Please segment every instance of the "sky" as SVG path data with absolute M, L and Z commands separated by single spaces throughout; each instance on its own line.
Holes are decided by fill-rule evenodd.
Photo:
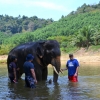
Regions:
M 76 11 L 76 9 L 85 3 L 88 4 L 92 5 L 95 4 L 99 3 L 100 0 L 0 0 L 0 15 L 5 15 L 5 14 L 10 16 L 17 17 L 20 15 L 22 16 L 24 15 L 29 17 L 36 16 L 40 18 L 42 18 L 46 19 L 51 18 L 56 21 L 60 19 L 62 15 L 66 16 L 67 15 L 72 11 Z

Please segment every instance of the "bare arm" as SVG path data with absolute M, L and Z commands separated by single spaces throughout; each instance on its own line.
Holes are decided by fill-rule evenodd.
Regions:
M 33 77 L 35 81 L 36 84 L 37 82 L 36 77 L 34 69 L 30 69 Z
M 60 70 L 63 71 L 67 70 L 67 68 L 63 68 L 63 69 Z
M 14 74 L 14 80 L 16 80 L 16 68 L 13 68 Z
M 78 71 L 79 65 L 76 69 L 76 71 L 74 75 L 75 76 L 79 75 L 78 74 Z
M 76 73 L 78 73 L 79 65 L 76 70 Z
M 18 67 L 17 70 L 18 71 L 21 69 Z
M 63 68 L 65 69 L 60 69 L 63 71 L 67 70 L 67 68 Z
M 68 69 L 67 67 L 68 63 L 67 61 L 66 68 L 60 70 L 64 71 Z

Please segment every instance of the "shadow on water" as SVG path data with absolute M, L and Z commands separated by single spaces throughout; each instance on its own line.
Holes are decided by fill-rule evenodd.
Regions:
M 24 99 L 41 100 L 100 100 L 100 70 L 100 66 L 94 67 L 83 65 L 85 66 L 81 66 L 79 72 L 79 82 L 75 83 L 69 82 L 67 78 L 67 71 L 65 71 L 63 75 L 61 73 L 59 77 L 58 83 L 54 84 L 54 83 L 49 84 L 48 80 L 51 79 L 53 78 L 52 73 L 52 68 L 49 68 L 49 74 L 48 79 L 47 81 L 38 82 L 37 87 L 36 89 L 31 89 L 24 87 L 24 76 L 22 76 L 22 79 L 16 84 L 11 84 L 8 79 L 7 76 L 7 71 L 6 67 L 0 67 L 0 99 L 8 99 L 6 100 L 14 99 L 21 100 L 19 99 Z

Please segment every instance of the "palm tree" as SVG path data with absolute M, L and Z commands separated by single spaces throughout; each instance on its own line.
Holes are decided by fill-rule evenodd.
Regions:
M 77 42 L 79 46 L 83 47 L 87 47 L 88 48 L 90 46 L 91 42 L 91 37 L 93 33 L 93 29 L 89 26 L 87 27 L 85 27 L 81 29 L 78 33 L 77 38 Z
M 97 45 L 100 44 L 100 29 L 95 29 L 95 31 L 92 37 L 92 40 L 96 46 Z

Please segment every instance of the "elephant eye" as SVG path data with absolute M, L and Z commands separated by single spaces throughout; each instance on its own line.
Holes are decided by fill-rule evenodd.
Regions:
M 51 57 L 55 57 L 55 54 L 52 50 L 51 55 Z

